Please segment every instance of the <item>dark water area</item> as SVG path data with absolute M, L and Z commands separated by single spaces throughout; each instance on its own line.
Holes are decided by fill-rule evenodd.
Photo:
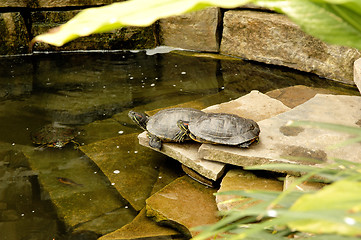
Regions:
M 153 157 L 162 158 L 161 154 L 151 155 L 137 144 L 136 134 L 142 131 L 126 116 L 130 109 L 145 111 L 193 101 L 203 106 L 207 106 L 238 98 L 256 89 L 264 93 L 272 90 L 295 85 L 301 85 L 334 90 L 341 93 L 353 95 L 358 93 L 355 87 L 345 85 L 313 75 L 285 68 L 239 60 L 222 59 L 190 56 L 183 52 L 156 54 L 148 51 L 96 52 L 38 54 L 27 56 L 0 58 L 0 225 L 1 239 L 84 239 L 78 236 L 82 235 L 87 239 L 95 239 L 99 236 L 115 230 L 128 223 L 134 218 L 138 210 L 127 200 L 107 177 L 108 173 L 101 169 L 70 142 L 63 148 L 40 148 L 34 145 L 30 134 L 48 124 L 76 127 L 76 139 L 81 146 L 95 143 L 120 136 L 124 137 L 113 154 L 121 154 L 125 162 Z M 145 171 L 157 179 L 159 169 L 157 165 Z M 107 169 L 116 174 L 122 171 L 115 169 Z M 141 190 L 133 188 L 129 192 L 136 192 Z M 168 168 L 181 168 L 176 165 Z

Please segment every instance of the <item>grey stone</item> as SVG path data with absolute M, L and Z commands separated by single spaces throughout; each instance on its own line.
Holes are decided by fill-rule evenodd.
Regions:
M 283 182 L 274 179 L 259 177 L 252 173 L 241 169 L 230 169 L 224 177 L 221 183 L 221 187 L 217 192 L 220 193 L 228 191 L 247 190 L 254 190 L 277 191 L 283 191 Z M 239 200 L 240 196 L 229 194 L 231 195 L 216 195 L 217 208 L 221 211 L 229 210 L 233 208 L 239 208 L 243 209 L 251 205 L 245 203 L 243 198 Z
M 28 47 L 29 41 L 27 29 L 25 25 L 25 21 L 19 12 L 9 12 L 7 13 L 0 13 L 0 30 L 2 33 L 0 36 L 0 43 L 1 41 L 0 50 L 0 55 L 24 54 L 28 52 Z
M 259 144 L 251 146 L 249 149 L 242 149 L 224 146 L 219 146 L 204 144 L 199 148 L 199 157 L 210 160 L 241 166 L 249 166 L 261 164 L 266 164 L 278 162 L 300 164 L 308 164 L 318 166 L 332 162 L 332 158 L 340 158 L 356 162 L 360 162 L 361 150 L 357 145 L 353 144 L 338 148 L 329 148 L 330 145 L 349 139 L 349 135 L 345 133 L 316 128 L 293 128 L 286 125 L 290 121 L 304 120 L 322 122 L 328 122 L 352 126 L 356 126 L 360 121 L 361 111 L 360 107 L 361 101 L 361 97 L 355 96 L 342 96 L 317 94 L 315 97 L 303 104 L 289 111 L 268 119 L 258 122 L 261 131 Z M 312 162 L 303 159 L 314 159 Z
M 315 73 L 321 76 L 347 83 L 353 84 L 352 63 L 361 56 L 360 52 L 355 49 L 333 45 L 329 45 L 313 37 L 306 34 L 295 24 L 290 21 L 286 16 L 278 14 L 252 11 L 240 11 L 232 10 L 226 12 L 224 18 L 224 27 L 220 51 L 221 53 L 240 57 L 266 63 L 285 66 L 307 72 Z
M 360 92 L 361 92 L 361 58 L 357 59 L 354 63 L 354 81 Z
M 161 44 L 176 47 L 187 49 L 202 51 L 217 52 L 219 49 L 219 31 L 218 27 L 221 20 L 221 16 L 220 9 L 216 8 L 209 8 L 198 12 L 188 13 L 180 16 L 167 18 L 160 20 L 160 30 Z
M 291 175 L 288 174 L 285 179 L 284 182 L 284 190 L 289 190 L 306 192 L 309 191 L 317 191 L 321 189 L 325 186 L 327 185 L 327 184 L 319 182 L 305 181 L 303 181 L 294 186 L 293 185 L 297 180 L 298 182 L 298 177 Z
M 219 220 L 214 194 L 215 190 L 207 187 L 193 180 L 187 176 L 184 176 L 177 179 L 147 199 L 146 204 L 146 208 L 147 216 L 152 217 L 161 224 L 176 228 L 179 231 L 188 237 L 196 236 L 198 232 L 191 228 L 203 225 L 215 223 Z

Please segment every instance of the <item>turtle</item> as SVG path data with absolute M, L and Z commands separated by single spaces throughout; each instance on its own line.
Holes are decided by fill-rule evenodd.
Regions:
M 44 126 L 36 131 L 31 133 L 31 136 L 32 142 L 40 147 L 48 147 L 61 148 L 63 147 L 70 142 L 71 142 L 75 143 L 78 147 L 79 144 L 75 141 L 74 140 L 77 135 L 76 129 L 64 126 L 51 124 L 49 124 Z
M 205 114 L 205 113 L 200 110 L 195 109 L 191 108 L 170 108 L 168 109 L 161 110 L 152 116 L 148 116 L 147 114 L 135 112 L 131 110 L 128 115 L 135 123 L 148 133 L 149 141 L 149 145 L 153 148 L 161 150 L 162 146 L 162 142 L 182 142 L 186 140 L 190 140 L 189 136 L 184 136 L 180 141 L 174 138 L 179 131 L 177 124 L 178 120 L 182 119 L 186 121 L 192 121 Z
M 259 140 L 260 129 L 258 125 L 255 121 L 241 117 L 237 115 L 224 113 L 207 113 L 192 121 L 188 121 L 183 119 L 178 120 L 177 124 L 180 129 L 175 138 L 181 142 L 183 138 L 188 137 L 195 141 L 203 143 L 219 144 L 235 146 L 243 148 L 247 148 L 254 142 L 258 142 Z

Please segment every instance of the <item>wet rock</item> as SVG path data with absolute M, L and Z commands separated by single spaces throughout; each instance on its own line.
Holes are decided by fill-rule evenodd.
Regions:
M 47 149 L 40 151 L 29 149 L 24 153 L 29 159 L 31 168 L 38 172 L 38 180 L 42 190 L 41 194 L 42 200 L 51 200 L 57 211 L 59 218 L 63 220 L 66 226 L 73 227 L 92 220 L 104 214 L 120 208 L 124 207 L 125 203 L 114 189 L 109 187 L 109 183 L 103 175 L 98 173 L 90 161 L 80 151 L 76 150 L 69 146 L 68 148 L 58 149 Z M 96 226 L 100 229 L 107 228 L 100 224 Z
M 121 136 L 104 140 L 80 147 L 81 150 L 92 160 L 93 160 L 107 177 L 111 183 L 120 194 L 123 197 L 128 201 L 135 210 L 140 211 L 145 205 L 145 201 L 150 195 L 154 184 L 158 177 L 158 169 L 162 162 L 166 161 L 165 157 L 151 150 L 144 148 L 137 143 L 137 134 L 129 134 L 127 135 Z
M 159 174 L 157 180 L 153 186 L 153 188 L 151 194 L 152 195 L 176 179 L 184 175 L 182 171 L 182 167 L 180 165 L 177 161 L 165 161 L 159 168 Z
M 0 7 L 27 7 L 27 4 L 28 0 L 4 0 L 0 2 Z
M 250 91 L 250 93 L 235 100 L 216 105 L 211 106 L 202 110 L 206 112 L 225 113 L 235 114 L 245 118 L 253 119 L 255 121 L 260 121 L 284 112 L 290 110 L 283 103 L 275 99 L 271 98 L 264 94 L 263 94 L 256 90 Z
M 96 34 L 78 39 L 75 40 L 61 47 L 56 47 L 43 43 L 35 43 L 34 50 L 42 51 L 59 50 L 91 50 L 96 49 L 103 50 L 126 49 L 137 49 L 152 48 L 156 46 L 156 43 L 154 35 L 154 26 L 148 27 L 127 27 L 112 31 L 111 33 Z M 32 34 L 35 36 L 46 32 L 52 28 L 60 26 L 68 21 L 77 14 L 81 10 L 72 10 L 70 11 L 45 11 L 33 12 L 31 13 L 32 25 Z M 59 5 L 55 6 L 59 8 Z M 69 6 L 75 3 L 68 5 Z
M 293 190 L 305 192 L 310 191 L 317 191 L 323 188 L 326 184 L 320 182 L 304 181 L 295 186 L 295 187 L 291 189 Z M 290 190 L 291 187 L 294 182 L 298 180 L 298 177 L 290 175 L 287 175 L 284 181 L 284 190 Z
M 200 159 L 198 156 L 198 149 L 200 145 L 199 143 L 188 142 L 190 143 L 181 143 L 183 144 L 175 143 L 163 143 L 161 152 L 164 154 L 177 160 L 188 167 L 196 171 L 207 178 L 212 180 L 216 180 L 221 177 L 224 171 L 225 165 L 221 163 Z M 138 136 L 139 140 L 139 144 L 151 148 L 149 145 L 149 139 L 145 131 Z M 152 149 L 159 152 L 158 149 Z
M 147 203 L 146 208 L 147 212 L 147 216 L 152 217 L 158 222 L 165 225 L 175 228 L 183 234 L 189 237 L 195 236 L 198 233 L 191 229 L 191 228 L 202 225 L 215 223 L 220 219 L 217 215 L 217 209 L 214 195 L 213 197 L 214 190 L 203 185 L 193 180 L 186 176 L 184 176 L 174 181 L 147 199 Z
M 182 168 L 185 173 L 194 180 L 202 184 L 210 187 L 214 187 L 216 185 L 215 181 L 213 181 L 209 179 L 206 178 L 195 171 L 189 168 L 184 165 L 182 165 Z
M 2 43 L 0 47 L 0 55 L 24 54 L 28 52 L 28 46 L 29 40 L 27 30 L 25 25 L 25 21 L 19 12 L 9 12 L 7 13 L 0 13 L 0 30 L 2 33 L 0 37 L 0 42 Z
M 114 2 L 118 2 L 122 0 L 99 0 L 101 1 L 93 0 L 89 0 L 85 1 L 81 0 L 56 0 L 52 1 L 44 0 L 28 0 L 29 4 L 28 2 L 29 7 L 38 8 L 60 7 L 75 6 L 92 6 L 99 5 L 110 4 Z
M 270 91 L 265 94 L 280 101 L 287 106 L 291 108 L 293 108 L 299 105 L 304 103 L 315 96 L 315 95 L 319 93 L 324 94 L 340 94 L 355 95 L 356 92 L 352 91 L 348 92 L 344 92 L 339 88 L 334 89 L 309 87 L 308 86 L 300 85 L 295 85 L 297 86 L 293 86 L 274 90 Z
M 350 138 L 351 136 L 345 133 L 315 128 L 304 127 L 304 130 L 296 134 L 284 134 L 284 127 L 290 121 L 305 120 L 321 122 L 328 122 L 352 126 L 357 126 L 357 122 L 360 118 L 361 110 L 359 107 L 361 103 L 361 97 L 355 96 L 327 95 L 317 94 L 315 97 L 303 104 L 296 107 L 289 111 L 268 119 L 258 122 L 261 129 L 260 140 L 259 144 L 251 146 L 249 149 L 241 149 L 224 146 L 219 146 L 204 144 L 200 147 L 199 152 L 200 157 L 207 159 L 240 166 L 247 166 L 280 162 L 285 162 L 297 164 L 303 164 L 319 166 L 332 162 L 332 158 L 340 158 L 356 162 L 360 162 L 361 150 L 354 144 L 334 149 L 328 147 L 332 145 Z
M 116 230 L 133 221 L 137 214 L 136 211 L 133 211 L 127 207 L 123 207 L 104 214 L 88 222 L 83 223 L 78 226 L 73 230 L 79 232 L 86 231 L 91 231 L 101 235 L 107 234 Z M 98 226 L 102 226 L 101 228 Z
M 174 237 L 179 237 L 181 234 L 173 229 L 161 226 L 146 216 L 146 212 L 144 207 L 137 216 L 132 222 L 117 230 L 101 237 L 99 240 L 125 240 L 146 239 L 174 239 Z
M 209 8 L 204 10 L 175 17 L 171 17 L 160 20 L 160 28 L 161 44 L 164 45 L 200 51 L 217 52 L 219 48 L 219 42 L 220 36 L 219 29 L 219 25 L 222 19 L 221 13 L 219 8 Z
M 232 169 L 225 175 L 222 181 L 220 189 L 217 191 L 220 193 L 228 191 L 247 190 L 255 190 L 278 191 L 283 191 L 283 183 L 274 179 L 259 177 L 252 173 L 241 169 Z M 244 205 L 244 199 L 235 200 L 241 196 L 231 195 L 216 195 L 217 206 L 220 211 L 224 211 L 229 210 L 236 207 L 238 208 L 243 202 Z M 242 209 L 250 205 L 246 204 L 241 207 Z
M 354 62 L 354 81 L 360 92 L 361 92 L 361 58 L 360 58 Z
M 231 55 L 266 63 L 285 66 L 307 72 L 315 73 L 321 76 L 351 84 L 353 84 L 352 64 L 356 59 L 360 57 L 360 53 L 355 49 L 327 44 L 313 37 L 306 34 L 295 24 L 290 21 L 286 16 L 278 14 L 261 12 L 232 10 L 226 12 L 224 16 L 224 27 L 220 51 L 225 54 Z

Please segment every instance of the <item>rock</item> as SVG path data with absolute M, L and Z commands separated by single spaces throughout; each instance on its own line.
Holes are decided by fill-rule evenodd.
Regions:
M 317 93 L 328 94 L 342 94 L 342 92 L 337 90 L 328 89 L 322 88 L 317 88 L 300 85 L 295 85 L 297 86 L 293 86 L 274 90 L 266 93 L 266 95 L 267 95 L 280 101 L 287 106 L 291 108 L 293 108 L 299 105 L 304 103 L 315 96 Z
M 297 25 L 293 23 L 284 15 L 263 12 L 230 10 L 226 12 L 224 16 L 224 26 L 220 52 L 224 54 L 240 57 L 270 64 L 286 66 L 303 71 L 315 73 L 321 76 L 329 78 L 349 84 L 353 84 L 352 64 L 361 54 L 355 49 L 333 45 L 329 45 L 315 38 L 304 33 Z
M 120 240 L 153 239 L 172 239 L 175 237 L 179 237 L 180 233 L 170 228 L 164 227 L 157 224 L 146 216 L 146 212 L 144 207 L 137 216 L 132 222 L 117 230 L 113 232 L 103 236 L 97 240 Z
M 107 234 L 116 230 L 133 221 L 137 214 L 136 211 L 133 211 L 126 206 L 121 208 L 120 208 L 110 212 L 104 214 L 90 221 L 80 224 L 73 230 L 78 232 L 85 231 L 91 231 L 101 235 Z
M 190 142 L 188 143 L 181 143 L 183 144 L 175 143 L 163 143 L 161 152 L 164 154 L 177 160 L 188 167 L 196 171 L 207 178 L 212 180 L 216 180 L 221 177 L 224 171 L 225 166 L 224 164 L 205 160 L 198 158 L 198 153 L 197 151 L 200 145 L 199 143 Z M 145 131 L 138 136 L 139 140 L 139 144 L 150 148 L 149 143 L 149 139 Z M 152 150 L 158 151 L 156 148 Z
M 245 171 L 241 169 L 230 169 L 224 177 L 222 181 L 221 186 L 217 193 L 220 193 L 228 191 L 247 190 L 254 190 L 277 191 L 283 191 L 283 182 L 272 179 L 262 177 L 258 177 L 254 174 L 248 171 Z M 216 195 L 217 206 L 220 211 L 224 211 L 229 210 L 235 207 L 238 209 L 245 199 L 241 199 L 235 200 L 241 196 L 231 195 Z M 246 204 L 239 208 L 244 208 L 250 205 Z M 229 200 L 234 199 L 231 201 Z
M 361 92 L 361 58 L 360 58 L 354 62 L 354 81 L 360 92 Z
M 210 160 L 241 166 L 248 166 L 280 162 L 284 163 L 307 164 L 318 166 L 332 162 L 332 158 L 340 158 L 360 163 L 361 149 L 355 146 L 354 144 L 330 150 L 329 146 L 342 141 L 349 139 L 349 135 L 345 133 L 322 129 L 314 128 L 293 128 L 285 125 L 290 121 L 305 120 L 311 121 L 328 122 L 352 126 L 356 126 L 360 122 L 361 110 L 359 107 L 361 103 L 361 97 L 355 96 L 342 96 L 317 94 L 315 97 L 303 104 L 296 107 L 289 111 L 268 119 L 258 122 L 261 131 L 259 144 L 251 146 L 249 149 L 242 149 L 225 146 L 219 146 L 204 144 L 199 148 L 199 157 Z M 304 161 L 305 157 L 307 159 L 314 159 L 314 161 Z M 317 159 L 318 164 L 314 163 Z
M 23 152 L 28 157 L 31 168 L 38 173 L 38 180 L 41 187 L 41 196 L 42 200 L 51 200 L 55 208 L 60 219 L 64 222 L 67 227 L 74 227 L 78 225 L 92 220 L 100 216 L 125 206 L 125 203 L 114 189 L 110 187 L 108 182 L 102 174 L 98 174 L 91 162 L 80 152 L 70 147 L 61 149 L 46 149 L 42 151 L 34 151 L 34 147 Z M 106 227 L 99 224 L 97 231 Z
M 146 206 L 147 216 L 152 217 L 158 222 L 165 225 L 176 228 L 180 232 L 188 237 L 193 237 L 198 233 L 191 229 L 201 225 L 217 223 L 216 222 L 220 219 L 217 214 L 217 209 L 214 196 L 213 197 L 214 190 L 203 185 L 193 180 L 186 176 L 177 179 L 147 199 Z
M 145 201 L 150 195 L 154 184 L 158 177 L 158 169 L 161 164 L 166 161 L 165 157 L 155 152 L 141 146 L 137 142 L 136 134 L 127 134 L 129 135 L 120 136 L 93 143 L 79 148 L 92 160 L 93 160 L 107 177 L 111 183 L 120 194 L 124 198 L 128 201 L 135 210 L 140 211 L 145 205 Z
M 250 91 L 250 93 L 235 100 L 216 105 L 211 106 L 202 110 L 206 112 L 225 113 L 235 114 L 242 117 L 252 119 L 257 122 L 258 121 L 266 119 L 289 110 L 290 108 L 286 107 L 283 103 L 275 99 L 271 98 L 264 94 L 263 94 L 256 90 Z
M 122 0 L 99 0 L 101 1 L 93 0 L 89 0 L 85 1 L 81 0 L 51 0 L 53 1 L 45 0 L 28 0 L 28 6 L 34 8 L 42 8 L 59 7 L 63 7 L 74 6 L 72 7 L 79 6 L 92 6 L 110 4 L 114 2 L 118 2 Z
M 325 186 L 327 185 L 327 184 L 319 182 L 305 181 L 303 181 L 295 186 L 295 187 L 291 189 L 293 190 L 305 192 L 312 191 L 317 191 L 321 189 Z M 298 177 L 293 176 L 291 175 L 287 175 L 284 181 L 284 190 L 290 190 L 291 187 L 294 182 L 298 180 Z
M 216 185 L 215 181 L 208 179 L 203 176 L 190 168 L 182 164 L 182 168 L 185 173 L 194 180 L 204 185 L 211 187 L 215 187 Z
M 104 50 L 131 49 L 139 49 L 152 48 L 156 46 L 156 42 L 154 34 L 154 26 L 148 27 L 126 27 L 106 33 L 96 34 L 74 40 L 62 47 L 56 47 L 43 43 L 36 43 L 33 49 L 39 51 L 49 51 L 60 50 L 64 51 L 79 50 L 91 50 L 95 49 Z M 52 28 L 60 26 L 68 21 L 81 11 L 79 10 L 71 10 L 67 11 L 39 11 L 31 12 L 32 27 L 31 31 L 34 36 L 47 32 Z M 75 3 L 68 5 L 69 6 Z
M 28 0 L 2 0 L 0 3 L 0 7 L 27 7 L 27 4 Z
M 0 30 L 2 33 L 0 37 L 0 42 L 2 43 L 0 47 L 0 55 L 24 54 L 28 52 L 28 47 L 29 41 L 27 29 L 24 20 L 22 16 L 19 12 L 8 12 L 6 13 L 0 13 Z
M 219 38 L 220 40 L 219 26 L 222 19 L 221 13 L 219 8 L 209 8 L 201 11 L 186 14 L 179 16 L 166 18 L 160 20 L 160 30 L 161 44 L 164 45 L 200 51 L 217 52 L 219 49 Z

